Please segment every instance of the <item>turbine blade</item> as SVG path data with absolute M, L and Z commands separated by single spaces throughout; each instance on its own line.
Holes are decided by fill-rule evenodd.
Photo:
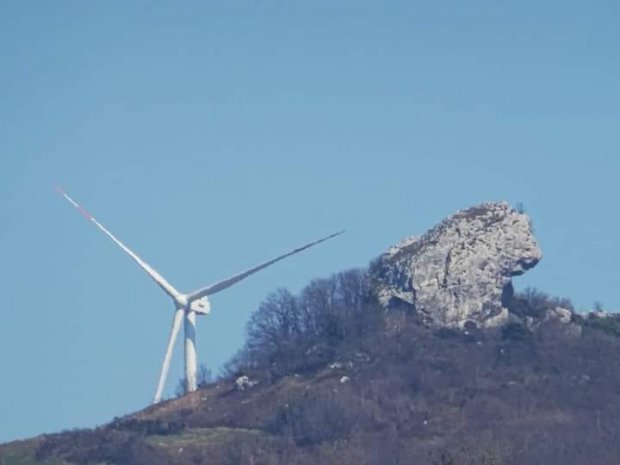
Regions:
M 94 224 L 99 229 L 111 239 L 137 263 L 169 296 L 176 300 L 180 293 L 155 270 L 119 240 L 88 212 L 68 195 L 64 191 L 63 189 L 57 186 L 56 190 L 85 217 Z
M 153 403 L 155 404 L 160 402 L 161 400 L 167 377 L 175 342 L 180 329 L 181 323 L 184 317 L 184 310 L 181 308 L 177 308 L 174 315 L 166 351 L 162 365 L 155 396 Z
M 277 262 L 311 247 L 344 233 L 344 231 L 341 231 L 299 247 L 293 250 L 247 270 L 224 280 L 198 290 L 189 294 L 188 299 L 190 302 L 197 299 L 217 293 L 222 291 L 255 273 Z

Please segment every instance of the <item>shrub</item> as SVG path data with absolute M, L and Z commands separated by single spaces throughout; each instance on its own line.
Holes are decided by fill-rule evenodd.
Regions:
M 316 393 L 308 393 L 297 399 L 293 400 L 281 407 L 267 424 L 267 430 L 273 433 L 289 437 L 294 440 L 297 445 L 306 446 L 317 444 L 327 440 L 333 441 L 345 438 L 350 435 L 357 422 L 359 409 L 354 405 L 350 397 L 327 392 L 320 392 Z
M 536 318 L 542 317 L 549 310 L 559 307 L 565 308 L 574 312 L 574 307 L 569 298 L 554 297 L 535 288 L 529 287 L 523 291 L 516 293 L 510 297 L 506 303 L 510 312 L 520 316 L 528 316 Z
M 604 317 L 598 317 L 591 315 L 584 320 L 584 325 L 591 328 L 602 331 L 613 336 L 620 337 L 620 315 L 612 315 Z
M 373 293 L 368 275 L 365 271 L 354 269 L 334 275 L 330 278 L 313 280 L 298 296 L 286 290 L 279 290 L 269 295 L 252 316 L 247 327 L 247 338 L 245 346 L 225 368 L 226 375 L 260 371 L 275 379 L 294 372 L 305 372 L 316 369 L 334 360 L 339 354 L 359 348 L 363 340 L 377 332 L 383 323 L 383 311 Z
M 532 336 L 531 332 L 523 325 L 519 323 L 509 323 L 503 327 L 501 331 L 502 339 L 510 341 L 518 341 L 516 342 L 524 341 L 528 339 Z

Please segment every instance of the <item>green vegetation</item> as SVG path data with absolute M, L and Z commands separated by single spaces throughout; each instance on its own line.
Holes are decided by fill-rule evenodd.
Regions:
M 183 431 L 178 434 L 170 435 L 157 435 L 149 436 L 147 440 L 149 444 L 165 448 L 171 448 L 176 450 L 182 447 L 193 446 L 207 446 L 214 443 L 219 444 L 251 438 L 258 436 L 264 435 L 264 431 L 253 429 L 236 428 L 222 427 L 216 427 L 212 428 L 190 428 Z

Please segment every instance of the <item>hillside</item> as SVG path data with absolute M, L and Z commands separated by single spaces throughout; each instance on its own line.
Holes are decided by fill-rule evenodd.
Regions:
M 456 214 L 420 238 L 409 238 L 388 251 L 366 270 L 351 270 L 311 282 L 298 296 L 281 289 L 268 297 L 249 321 L 247 342 L 219 379 L 196 392 L 118 419 L 100 428 L 65 432 L 0 446 L 0 464 L 244 464 L 268 465 L 353 464 L 445 465 L 620 464 L 620 360 L 620 318 L 605 313 L 575 314 L 568 299 L 554 298 L 533 289 L 514 294 L 510 278 L 535 265 L 542 257 L 531 234 L 528 218 L 501 204 L 489 204 Z
M 262 379 L 254 387 L 239 391 L 232 379 L 224 379 L 192 394 L 151 407 L 97 429 L 68 432 L 1 447 L 2 464 L 53 463 L 182 464 L 209 463 L 313 464 L 317 463 L 360 464 L 394 463 L 405 464 L 615 464 L 620 463 L 620 451 L 617 446 L 620 425 L 620 364 L 617 356 L 620 340 L 584 322 L 583 331 L 579 339 L 552 326 L 533 334 L 513 329 L 493 333 L 468 334 L 452 330 L 431 331 L 414 323 L 395 332 L 387 328 L 352 355 L 322 368 L 300 374 L 287 374 L 272 382 Z M 10 454 L 35 457 L 38 461 L 12 458 Z

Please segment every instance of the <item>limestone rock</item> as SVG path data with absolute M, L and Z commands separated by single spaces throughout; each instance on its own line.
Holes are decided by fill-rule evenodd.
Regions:
M 568 324 L 572 322 L 573 313 L 571 310 L 560 307 L 555 308 L 550 310 L 545 318 L 550 319 L 554 319 L 564 324 Z
M 618 315 L 618 312 L 608 312 L 600 310 L 593 310 L 595 311 L 591 311 L 588 313 L 588 317 L 595 319 L 603 319 L 611 317 Z
M 542 316 L 536 319 L 531 317 L 526 317 L 526 323 L 529 328 L 534 331 L 542 331 L 558 333 L 565 337 L 569 337 L 576 338 L 581 337 L 583 329 L 582 325 L 576 321 L 576 313 L 572 310 L 561 307 L 554 307 L 546 310 Z
M 246 391 L 244 390 L 254 387 L 257 383 L 258 385 L 258 381 L 252 380 L 247 376 L 244 375 L 237 378 L 234 383 L 235 387 L 238 391 Z
M 420 237 L 409 237 L 389 249 L 373 267 L 373 276 L 376 281 L 380 301 L 387 308 L 410 307 L 427 319 L 441 326 L 462 327 L 468 320 L 485 327 L 499 326 L 508 320 L 508 311 L 504 304 L 512 291 L 511 278 L 523 273 L 537 264 L 543 255 L 533 235 L 528 215 L 513 210 L 506 202 L 496 203 L 487 203 L 456 213 Z

